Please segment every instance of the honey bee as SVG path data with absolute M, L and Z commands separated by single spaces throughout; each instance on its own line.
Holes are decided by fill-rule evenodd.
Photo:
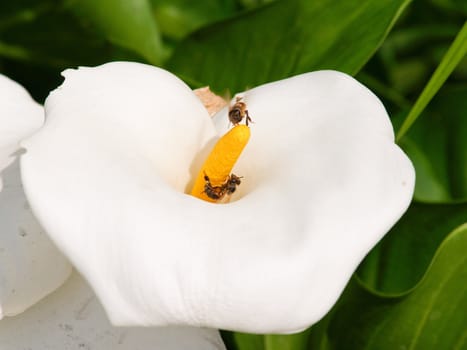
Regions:
M 227 195 L 232 195 L 236 191 L 236 187 L 241 184 L 241 177 L 237 176 L 234 174 L 229 175 L 226 180 L 222 185 L 218 186 L 213 186 L 210 181 L 208 176 L 205 172 L 204 177 L 205 182 L 204 193 L 210 198 L 215 200 L 219 200 L 223 198 Z
M 226 192 L 227 195 L 231 195 L 236 191 L 236 187 L 240 185 L 241 183 L 241 177 L 234 175 L 236 174 L 231 174 L 225 184 Z
M 236 102 L 229 110 L 228 116 L 230 121 L 234 126 L 237 125 L 245 118 L 245 125 L 246 123 L 247 127 L 249 122 L 253 122 L 249 115 L 247 108 L 246 103 L 242 101 L 243 97 L 236 97 Z

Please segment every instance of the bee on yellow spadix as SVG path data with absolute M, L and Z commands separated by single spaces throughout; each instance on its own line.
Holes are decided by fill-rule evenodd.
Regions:
M 203 165 L 195 181 L 191 194 L 196 197 L 211 202 L 217 202 L 229 193 L 229 186 L 238 185 L 240 182 L 239 177 L 234 174 L 231 175 L 232 169 L 247 143 L 250 137 L 250 128 L 245 125 L 236 125 L 223 136 L 219 139 Z

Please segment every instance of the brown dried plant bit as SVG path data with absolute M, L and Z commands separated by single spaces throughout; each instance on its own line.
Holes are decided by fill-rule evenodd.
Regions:
M 244 118 L 246 126 L 248 126 L 249 122 L 253 122 L 249 115 L 247 108 L 247 106 L 245 102 L 243 102 L 243 97 L 236 97 L 236 101 L 234 105 L 230 107 L 228 115 L 229 117 L 230 122 L 235 126 L 239 124 Z
M 209 115 L 212 116 L 215 114 L 227 105 L 228 105 L 228 101 L 220 96 L 213 93 L 208 86 L 193 90 L 194 92 L 201 101 L 205 107 L 208 111 Z

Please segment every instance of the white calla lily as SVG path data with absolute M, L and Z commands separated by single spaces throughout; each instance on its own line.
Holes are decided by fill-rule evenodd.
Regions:
M 71 272 L 71 267 L 66 258 L 62 255 L 44 232 L 32 214 L 24 194 L 20 177 L 18 160 L 15 162 L 16 154 L 20 148 L 20 141 L 33 133 L 44 123 L 44 109 L 32 99 L 24 88 L 10 79 L 0 75 L 0 172 L 4 171 L 0 175 L 0 209 L 0 319 L 5 316 L 11 316 L 22 312 L 32 305 L 57 288 L 67 279 Z
M 187 195 L 207 152 L 217 138 L 226 131 L 228 122 L 225 110 L 216 117 L 217 131 L 207 112 L 190 89 L 173 75 L 160 69 L 136 63 L 116 62 L 98 67 L 64 71 L 65 81 L 46 101 L 46 125 L 23 145 L 29 150 L 22 158 L 22 172 L 27 195 L 36 214 L 52 238 L 90 282 L 113 322 L 119 325 L 193 325 L 265 333 L 286 333 L 300 330 L 319 320 L 334 304 L 357 265 L 406 210 L 413 192 L 414 174 L 412 164 L 394 142 L 393 130 L 384 107 L 370 91 L 347 75 L 332 71 L 313 72 L 259 87 L 242 94 L 253 120 L 250 141 L 233 171 L 244 179 L 230 204 L 212 204 Z

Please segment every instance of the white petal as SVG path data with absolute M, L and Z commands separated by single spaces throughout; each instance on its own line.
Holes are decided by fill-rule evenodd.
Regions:
M 33 100 L 22 86 L 4 76 L 0 75 L 0 172 L 4 171 L 0 177 L 0 191 L 4 187 L 0 194 L 0 319 L 4 316 L 10 316 L 22 312 L 62 284 L 71 271 L 70 265 L 45 234 L 31 213 L 22 188 L 18 162 L 10 165 L 15 159 L 14 153 L 20 148 L 20 141 L 34 132 L 42 125 L 44 117 L 43 108 Z
M 30 135 L 42 125 L 44 119 L 44 115 L 42 107 L 32 99 L 26 90 L 19 84 L 0 74 L 0 172 L 15 160 L 13 154 L 20 148 L 19 143 L 21 140 Z M 2 187 L 2 180 L 0 175 L 0 191 Z
M 187 168 L 194 174 L 198 169 L 190 163 L 186 148 L 195 146 L 194 138 L 201 149 L 211 135 L 210 130 L 191 93 L 172 77 L 158 69 L 120 63 L 74 73 L 87 79 L 75 90 L 68 76 L 63 87 L 47 101 L 47 126 L 28 143 L 23 165 L 26 189 L 34 208 L 47 230 L 91 283 L 115 324 L 142 325 L 186 324 L 264 333 L 297 331 L 319 320 L 333 305 L 359 262 L 408 207 L 413 190 L 414 174 L 411 163 L 394 143 L 392 130 L 386 112 L 377 98 L 352 78 L 336 72 L 319 72 L 307 74 L 254 89 L 245 96 L 253 121 L 252 138 L 235 170 L 236 174 L 244 176 L 237 200 L 227 205 L 211 204 L 180 193 L 188 179 Z M 166 106 L 168 99 L 179 101 L 170 111 Z M 153 95 L 153 106 L 146 102 L 148 93 Z M 105 84 L 108 96 L 102 97 Z M 162 149 L 171 156 L 159 155 Z M 192 112 L 179 113 L 184 108 Z
M 24 194 L 20 178 L 19 162 L 17 160 L 3 172 L 5 185 L 0 195 L 0 319 L 4 316 L 12 316 L 22 312 L 32 305 L 57 288 L 67 279 L 71 272 L 71 267 L 66 258 L 62 255 L 44 232 L 32 214 Z
M 217 331 L 208 329 L 186 327 L 182 328 L 118 328 L 111 326 L 101 306 L 89 287 L 78 274 L 74 273 L 64 286 L 21 315 L 0 321 L 0 349 L 64 350 L 69 349 L 89 349 L 148 350 L 152 349 L 171 350 L 221 350 L 225 348 Z

